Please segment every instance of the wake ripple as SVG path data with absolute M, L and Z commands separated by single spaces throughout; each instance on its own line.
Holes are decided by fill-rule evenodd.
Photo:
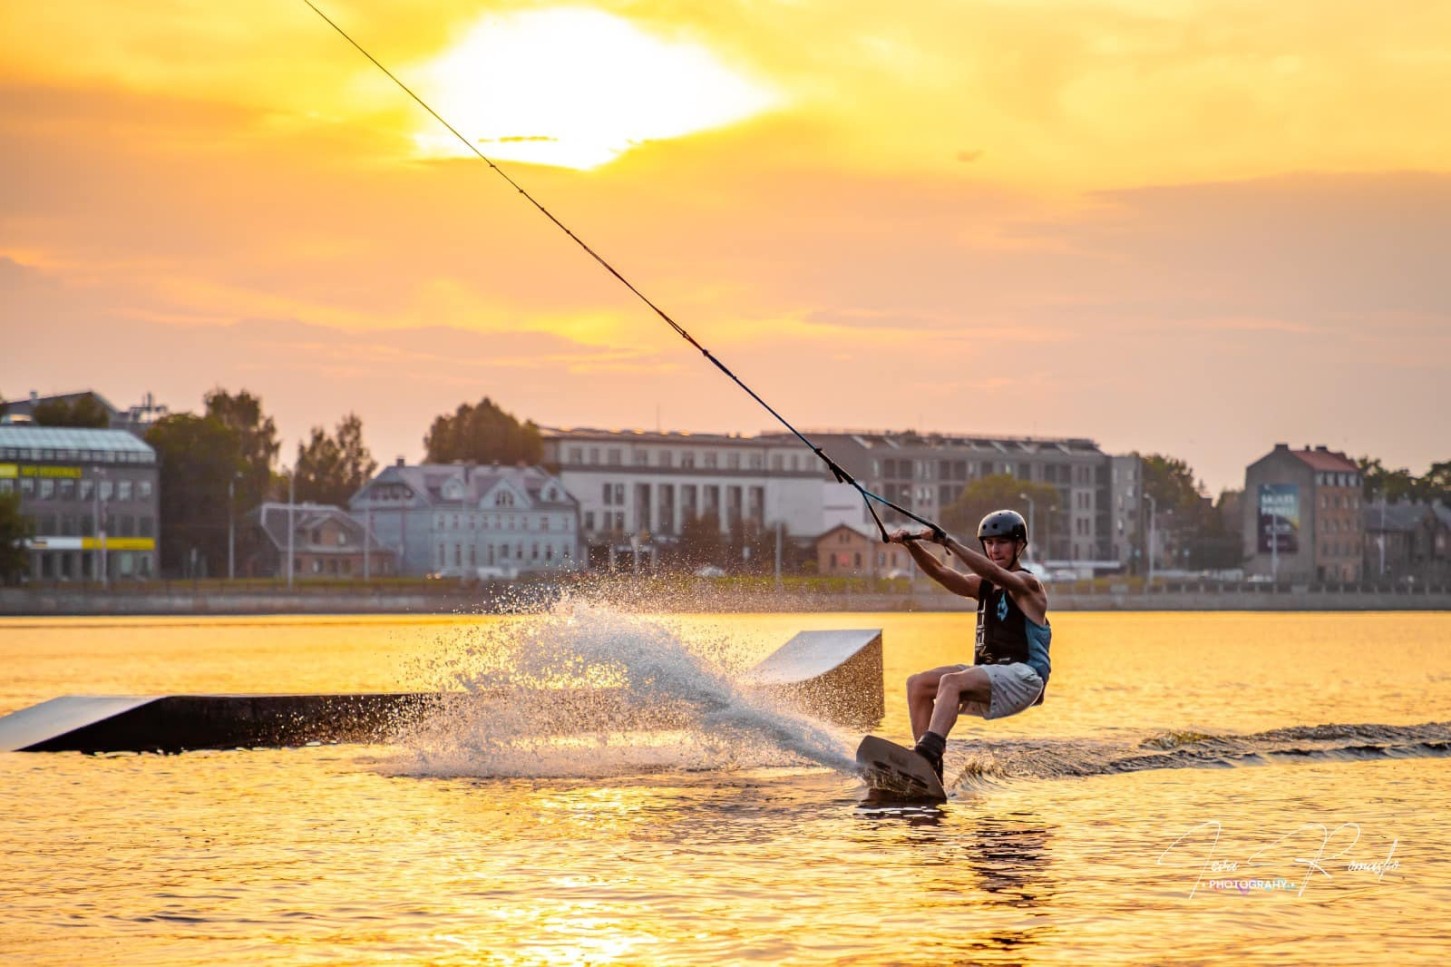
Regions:
M 1163 769 L 1192 768 L 1227 768 L 1297 761 L 1354 761 L 1451 756 L 1451 721 L 1405 726 L 1374 724 L 1333 724 L 1275 729 L 1252 734 L 1216 734 L 1174 730 L 1122 742 L 1086 739 L 1028 740 L 997 740 L 988 749 L 964 742 L 950 743 L 948 769 L 954 768 L 952 750 L 968 754 L 956 782 L 959 788 L 971 788 L 1000 780 L 1087 777 Z

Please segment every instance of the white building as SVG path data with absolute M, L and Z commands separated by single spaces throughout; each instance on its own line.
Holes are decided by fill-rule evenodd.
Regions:
M 512 578 L 528 572 L 580 570 L 584 565 L 580 544 L 579 505 L 558 479 L 537 467 L 508 467 L 461 464 L 405 466 L 402 461 L 382 471 L 350 500 L 350 510 L 381 543 L 397 552 L 402 575 L 437 574 L 450 577 Z
M 724 534 L 739 520 L 770 530 L 779 524 L 785 537 L 811 539 L 841 523 L 860 523 L 865 513 L 862 498 L 851 485 L 837 483 L 817 457 L 792 437 L 743 437 L 730 435 L 544 428 L 545 463 L 555 467 L 566 489 L 579 501 L 584 539 L 592 545 L 628 546 L 674 539 L 688 521 L 714 514 Z

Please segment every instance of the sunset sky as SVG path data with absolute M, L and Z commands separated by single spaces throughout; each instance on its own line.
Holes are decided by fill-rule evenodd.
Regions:
M 314 1 L 800 428 L 864 427 L 1095 438 L 1108 452 L 1166 452 L 1187 460 L 1212 491 L 1243 485 L 1243 467 L 1278 443 L 1323 444 L 1420 472 L 1451 455 L 1451 4 L 1152 0 L 924 0 L 903 4 L 805 0 L 553 4 Z M 123 408 L 150 392 L 175 410 L 195 409 L 211 387 L 256 392 L 283 432 L 286 464 L 309 429 L 357 411 L 376 459 L 417 461 L 432 417 L 483 396 L 544 425 L 749 432 L 776 428 L 760 410 L 298 0 L 228 4 L 167 0 L 138 4 L 51 0 L 0 7 L 0 327 L 0 396 L 95 389 Z

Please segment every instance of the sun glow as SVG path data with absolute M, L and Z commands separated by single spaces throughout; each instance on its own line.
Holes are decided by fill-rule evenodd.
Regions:
M 696 44 L 660 39 L 615 16 L 582 8 L 559 8 L 483 18 L 460 42 L 421 68 L 423 90 L 439 112 L 488 157 L 582 169 L 595 168 L 648 141 L 674 138 L 746 119 L 772 107 L 778 99 L 771 91 L 724 66 L 709 50 Z M 460 156 L 467 151 L 449 133 L 421 127 L 414 141 L 427 156 Z

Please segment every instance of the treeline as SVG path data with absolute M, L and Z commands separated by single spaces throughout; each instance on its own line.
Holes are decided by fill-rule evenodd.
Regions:
M 218 387 L 204 395 L 201 411 L 173 413 L 156 420 L 144 437 L 156 451 L 159 464 L 160 568 L 167 574 L 220 576 L 227 573 L 229 535 L 235 542 L 235 559 L 240 570 L 257 549 L 258 534 L 244 524 L 245 515 L 266 501 L 296 501 L 344 506 L 379 468 L 365 443 L 362 419 L 355 413 L 344 414 L 332 431 L 315 425 L 298 447 L 290 468 L 278 466 L 281 447 L 274 419 L 266 411 L 261 398 L 244 389 L 235 393 Z M 462 404 L 452 413 L 435 418 L 423 440 L 427 462 L 540 463 L 543 439 L 533 421 L 521 422 L 485 396 L 478 404 Z M 35 405 L 30 417 L 37 426 L 105 429 L 110 412 L 92 393 L 50 400 Z M 0 577 L 23 573 L 27 557 L 23 542 L 33 534 L 33 522 L 21 516 L 18 493 L 0 500 Z
M 1356 461 L 1362 473 L 1363 495 L 1366 502 L 1379 502 L 1382 498 L 1391 503 L 1406 501 L 1430 503 L 1435 502 L 1451 505 L 1451 460 L 1434 463 L 1424 476 L 1415 476 L 1406 468 L 1386 469 L 1379 458 L 1361 457 Z
M 257 551 L 258 534 L 241 524 L 244 515 L 264 502 L 292 500 L 342 506 L 375 474 L 378 466 L 365 442 L 362 419 L 355 413 L 344 414 L 331 432 L 321 425 L 312 427 L 306 440 L 299 443 L 290 469 L 277 466 L 281 448 L 274 419 L 265 412 L 261 398 L 243 390 L 235 394 L 219 388 L 204 395 L 202 413 L 175 413 L 159 419 L 148 431 L 145 439 L 157 452 L 160 468 L 160 566 L 166 574 L 226 574 L 229 533 L 236 542 L 235 553 L 239 567 Z M 469 460 L 481 463 L 538 463 L 543 453 L 538 428 L 531 422 L 521 423 L 486 397 L 477 405 L 462 404 L 453 414 L 437 417 L 424 439 L 427 463 Z

